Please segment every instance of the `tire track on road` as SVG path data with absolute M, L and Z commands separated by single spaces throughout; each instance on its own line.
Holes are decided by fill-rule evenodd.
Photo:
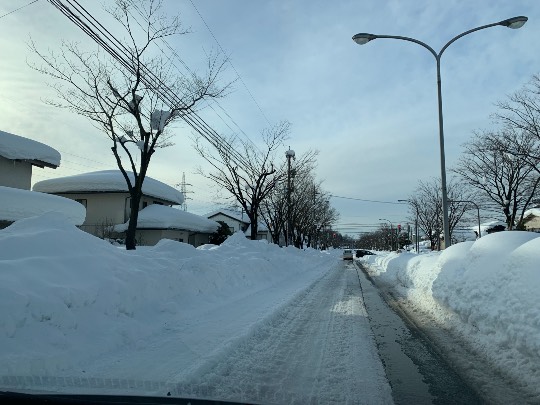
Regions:
M 376 349 L 363 302 L 356 272 L 353 266 L 344 264 L 333 269 L 318 280 L 301 296 L 275 314 L 270 321 L 265 323 L 249 337 L 196 371 L 184 382 L 192 387 L 198 383 L 207 397 L 235 401 L 289 404 L 324 403 L 357 404 L 368 403 L 392 403 L 390 388 Z

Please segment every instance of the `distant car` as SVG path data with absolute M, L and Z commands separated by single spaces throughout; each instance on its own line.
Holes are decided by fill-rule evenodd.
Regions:
M 356 257 L 362 257 L 366 255 L 374 255 L 374 253 L 370 251 L 366 250 L 357 250 L 356 253 Z
M 353 260 L 353 253 L 351 249 L 345 249 L 343 252 L 343 260 Z

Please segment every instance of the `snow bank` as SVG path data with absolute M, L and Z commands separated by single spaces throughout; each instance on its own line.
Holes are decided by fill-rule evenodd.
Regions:
M 384 255 L 364 257 L 363 261 L 368 265 L 370 274 L 409 299 L 412 304 L 460 333 L 498 367 L 524 382 L 527 387 L 540 395 L 540 388 L 537 383 L 540 379 L 540 303 L 537 298 L 540 287 L 540 235 L 536 233 L 513 231 L 487 235 L 476 241 L 455 244 L 444 251 L 421 255 L 391 253 Z
M 86 215 L 85 207 L 73 200 L 53 195 L 32 191 L 0 186 L 0 220 L 7 221 L 15 221 L 26 218 L 43 214 L 47 212 L 54 212 L 62 214 L 68 221 L 75 225 L 80 225 L 84 222 Z
M 24 160 L 35 160 L 47 163 L 57 168 L 60 164 L 61 156 L 59 152 L 51 147 L 42 143 L 26 138 L 6 132 L 0 130 L 0 156 L 13 160 L 17 159 Z
M 236 338 L 269 313 L 280 303 L 291 299 L 293 295 L 319 277 L 338 261 L 335 256 L 312 250 L 282 249 L 275 245 L 248 240 L 240 233 L 234 234 L 221 245 L 199 249 L 187 244 L 164 239 L 154 247 L 141 247 L 134 251 L 122 250 L 76 228 L 58 215 L 50 214 L 18 221 L 0 232 L 0 375 L 44 376 L 49 375 L 82 376 L 91 364 L 121 350 L 128 350 L 128 359 L 134 351 L 145 350 L 151 336 L 169 336 L 174 328 L 174 339 L 191 343 L 175 343 L 187 348 L 182 369 L 197 361 L 211 350 L 216 350 L 228 340 Z M 251 295 L 250 305 L 259 306 L 256 316 L 239 320 L 229 314 L 226 319 L 231 331 L 227 336 L 217 325 L 201 323 L 206 313 L 214 308 L 228 308 L 235 313 L 247 304 L 240 299 Z M 146 378 L 144 369 L 128 369 L 116 378 L 123 378 L 128 373 L 136 373 L 141 380 Z M 191 336 L 190 325 L 197 325 L 198 336 Z M 256 300 L 262 290 L 268 299 Z
M 153 204 L 142 209 L 139 213 L 137 224 L 137 229 L 176 229 L 207 233 L 213 233 L 219 228 L 219 224 L 215 221 L 210 220 L 201 216 L 178 209 L 157 204 Z M 124 224 L 114 226 L 115 232 L 122 232 L 128 229 L 129 221 Z
M 34 183 L 33 190 L 46 193 L 88 192 L 112 192 L 117 191 L 128 192 L 127 184 L 122 174 L 119 170 L 105 170 L 58 178 L 50 179 Z M 150 177 L 146 177 L 143 184 L 142 191 L 146 195 L 162 199 L 178 205 L 182 204 L 184 200 L 184 194 L 170 186 Z M 134 176 L 132 172 L 126 172 L 133 183 Z

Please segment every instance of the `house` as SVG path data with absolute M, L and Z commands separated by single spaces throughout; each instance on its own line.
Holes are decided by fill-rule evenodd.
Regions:
M 257 229 L 257 240 L 265 240 L 271 243 L 273 242 L 271 234 L 267 227 L 263 222 L 259 222 Z M 251 225 L 249 225 L 245 232 L 246 237 L 250 237 L 251 235 Z
M 222 209 L 210 213 L 206 215 L 206 218 L 216 221 L 221 221 L 226 223 L 232 233 L 239 231 L 245 232 L 250 225 L 250 221 L 245 213 L 227 209 Z
M 198 215 L 175 208 L 156 204 L 152 204 L 142 209 L 139 213 L 137 225 L 136 237 L 140 245 L 154 245 L 162 239 L 170 239 L 191 244 L 196 247 L 205 244 L 209 243 L 209 238 L 219 227 L 218 223 Z M 114 227 L 115 232 L 125 232 L 128 227 L 128 222 Z
M 112 226 L 123 224 L 128 221 L 132 207 L 130 194 L 125 180 L 120 170 L 106 170 L 40 181 L 34 184 L 33 190 L 56 195 L 72 199 L 83 205 L 86 209 L 86 219 L 80 228 L 98 237 L 107 237 Z M 142 190 L 143 194 L 138 210 L 153 204 L 169 206 L 183 203 L 184 195 L 174 188 L 147 176 L 144 181 Z M 127 173 L 133 179 L 133 173 Z
M 51 147 L 36 141 L 6 132 L 0 130 L 0 229 L 7 227 L 15 221 L 51 212 L 61 213 L 69 222 L 75 225 L 81 225 L 85 218 L 85 208 L 71 200 L 56 196 L 30 191 L 33 166 L 42 168 L 46 167 L 55 169 L 59 166 L 61 157 L 59 152 Z
M 227 209 L 220 209 L 207 214 L 206 217 L 215 221 L 222 221 L 226 223 L 232 233 L 239 231 L 243 231 L 248 238 L 251 234 L 250 221 L 246 213 Z M 272 242 L 272 238 L 268 228 L 261 221 L 258 226 L 257 239 L 261 240 L 262 239 Z
M 13 187 L 8 187 L 0 186 L 0 230 L 10 225 L 15 221 L 52 212 L 61 213 L 68 221 L 77 226 L 84 222 L 86 213 L 83 206 L 72 200 L 53 195 L 26 190 Z
M 523 216 L 523 223 L 527 231 L 540 232 L 540 208 L 531 208 L 533 209 L 526 210 Z
M 34 166 L 42 168 L 46 167 L 56 169 L 60 164 L 61 156 L 59 152 L 51 147 L 42 143 L 16 135 L 2 131 L 0 131 L 0 186 L 29 190 L 31 189 L 32 168 Z

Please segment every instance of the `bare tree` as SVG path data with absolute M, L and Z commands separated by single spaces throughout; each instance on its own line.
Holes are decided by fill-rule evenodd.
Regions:
M 287 190 L 286 182 L 283 182 L 276 187 L 275 187 L 272 193 L 262 202 L 261 209 L 261 216 L 267 228 L 271 234 L 273 243 L 278 244 L 280 243 L 280 237 L 285 234 L 287 218 L 287 200 L 286 196 Z
M 540 171 L 540 75 L 534 75 L 524 87 L 509 96 L 503 101 L 497 103 L 499 110 L 494 114 L 494 118 L 503 125 L 504 128 L 512 132 L 524 133 L 517 137 L 511 137 L 505 140 L 510 141 L 514 140 L 516 142 L 507 142 L 503 145 L 507 152 L 526 160 L 529 164 L 538 174 Z M 524 138 L 528 141 L 524 144 L 522 141 Z
M 106 134 L 112 142 L 111 149 L 129 190 L 132 206 L 126 237 L 126 249 L 135 249 L 136 243 L 135 234 L 142 189 L 151 159 L 157 149 L 172 145 L 167 127 L 174 121 L 192 113 L 195 106 L 204 99 L 222 97 L 227 86 L 219 87 L 217 81 L 226 61 L 216 56 L 208 58 L 208 70 L 202 77 L 194 73 L 187 77 L 172 72 L 172 59 L 152 49 L 152 45 L 171 36 L 187 33 L 176 16 L 170 18 L 162 13 L 160 1 L 116 0 L 114 8 L 108 11 L 120 25 L 126 35 L 123 55 L 106 55 L 104 50 L 84 51 L 75 43 L 63 42 L 58 52 L 41 52 L 34 42 L 30 43 L 31 50 L 38 56 L 41 64 L 32 64 L 31 67 L 53 79 L 52 85 L 59 99 L 50 103 L 68 109 L 91 120 L 95 127 Z M 133 9 L 143 12 L 145 20 L 141 23 L 133 17 Z M 137 25 L 141 27 L 142 33 L 137 29 Z
M 291 207 L 290 211 L 292 228 L 290 234 L 292 240 L 285 242 L 293 244 L 297 247 L 302 247 L 306 244 L 309 248 L 318 244 L 318 237 L 322 229 L 330 226 L 338 219 L 338 213 L 330 206 L 328 193 L 323 190 L 321 183 L 316 181 L 313 173 L 317 151 L 309 151 L 296 159 L 294 164 L 291 197 Z M 285 176 L 282 176 L 282 181 L 264 201 L 261 207 L 261 216 L 271 233 L 274 242 L 278 244 L 281 236 L 285 237 L 287 233 L 285 231 L 288 220 L 287 216 L 289 212 L 287 205 L 288 199 L 288 192 Z
M 284 121 L 262 132 L 262 137 L 266 148 L 261 151 L 250 141 L 232 137 L 222 144 L 209 146 L 199 137 L 194 138 L 194 148 L 213 168 L 213 172 L 207 172 L 199 168 L 197 172 L 212 181 L 230 194 L 230 198 L 236 200 L 245 211 L 251 223 L 251 239 L 257 239 L 260 207 L 262 202 L 283 179 L 284 173 L 283 164 L 280 168 L 275 166 L 277 149 L 282 145 L 284 140 L 288 137 L 290 129 L 290 122 Z M 237 157 L 238 151 L 242 157 L 241 162 Z
M 296 247 L 302 248 L 305 244 L 309 247 L 313 246 L 313 241 L 317 239 L 318 233 L 325 227 L 330 227 L 338 220 L 339 215 L 335 209 L 330 206 L 329 199 L 329 194 L 322 189 L 320 182 L 316 182 L 311 172 L 304 174 L 295 176 L 294 189 L 292 194 L 291 215 L 292 232 L 293 242 Z
M 440 239 L 443 228 L 442 217 L 442 198 L 441 183 L 440 179 L 434 178 L 428 182 L 420 181 L 418 186 L 408 200 L 411 207 L 411 220 L 418 218 L 418 223 L 419 227 L 430 241 L 432 249 L 441 249 Z M 447 182 L 447 193 L 449 202 L 449 226 L 451 238 L 454 228 L 462 221 L 467 210 L 467 204 L 459 201 L 464 201 L 472 199 L 465 189 L 453 181 Z
M 464 145 L 464 152 L 453 171 L 470 186 L 479 191 L 478 195 L 483 207 L 504 213 L 507 229 L 512 230 L 516 224 L 522 222 L 524 213 L 538 193 L 540 178 L 536 172 L 538 164 L 531 166 L 531 156 L 526 156 L 534 147 L 535 143 L 534 136 L 529 132 L 507 126 L 502 131 L 477 133 L 473 139 Z M 515 153 L 516 149 L 521 152 Z

